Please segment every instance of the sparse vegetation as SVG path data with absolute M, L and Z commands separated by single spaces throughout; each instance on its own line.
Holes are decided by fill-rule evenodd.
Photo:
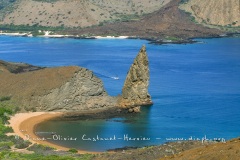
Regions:
M 30 27 L 37 22 L 43 26 L 60 26 L 62 25 L 70 27 L 88 27 L 98 25 L 98 22 L 101 22 L 111 20 L 122 21 L 121 18 L 123 18 L 123 21 L 129 21 L 135 19 L 135 15 L 134 17 L 130 16 L 136 14 L 140 16 L 157 10 L 170 1 L 171 0 L 153 0 L 137 2 L 133 0 L 125 1 L 120 1 L 110 0 L 106 1 L 98 0 L 80 1 L 60 0 L 34 0 L 28 2 L 21 0 L 17 0 L 16 3 L 13 3 L 15 8 L 10 9 L 11 11 L 5 13 L 7 14 L 2 15 L 2 20 L 1 24 L 9 24 L 11 23 L 15 25 L 29 24 Z M 63 20 L 64 15 L 68 15 L 68 19 L 72 19 L 74 21 L 65 20 L 66 18 Z M 119 13 L 120 16 L 115 16 L 115 13 Z M 59 24 L 59 20 L 62 20 L 63 22 Z M 25 16 L 30 17 L 24 19 Z M 37 15 L 31 13 L 36 13 L 37 11 Z M 86 21 L 87 18 L 90 21 Z M 123 16 L 126 14 L 128 16 Z M 61 8 L 64 6 L 64 9 Z M 38 19 L 35 18 L 38 16 Z M 58 17 L 58 19 L 55 18 Z
M 16 112 L 16 106 L 12 104 L 11 99 L 9 96 L 3 96 L 5 97 L 0 97 L 1 101 L 0 102 L 0 151 L 10 150 L 10 147 L 15 146 L 15 148 L 25 148 L 29 146 L 30 142 L 26 141 L 22 140 L 24 139 L 18 138 L 17 139 L 13 136 L 6 136 L 6 132 L 7 133 L 13 132 L 12 128 L 5 125 L 6 123 L 7 125 L 10 115 L 11 115 Z
M 140 18 L 140 14 L 139 16 L 136 12 L 135 14 L 127 15 L 121 15 L 117 16 L 119 17 L 121 21 L 126 22 L 139 20 Z
M 239 30 L 234 27 L 239 27 L 238 17 L 238 13 L 234 11 L 239 10 L 238 6 L 239 2 L 238 0 L 231 0 L 231 3 L 224 3 L 223 4 L 224 0 L 220 0 L 217 2 L 213 0 L 208 1 L 204 0 L 205 1 L 191 0 L 192 1 L 186 0 L 181 0 L 181 5 L 178 7 L 186 12 L 188 12 L 189 16 L 191 16 L 191 20 L 196 23 L 212 28 L 216 28 L 225 31 L 230 32 L 228 31 L 238 32 Z M 220 14 L 223 12 L 227 13 L 223 15 Z M 210 9 L 214 7 L 214 10 Z
M 179 3 L 183 4 L 188 2 L 190 0 L 181 0 L 181 2 Z
M 45 155 L 47 152 L 47 154 L 52 153 L 54 153 L 55 150 L 56 149 L 45 145 L 37 144 L 35 144 L 31 146 L 27 149 L 30 151 L 34 151 L 36 154 L 40 154 Z
M 69 155 L 62 156 L 58 155 L 50 155 L 44 156 L 40 154 L 32 153 L 34 154 L 26 154 L 14 152 L 5 151 L 0 153 L 0 159 L 3 160 L 17 160 L 15 159 L 20 160 L 89 160 L 93 157 L 92 156 L 84 155 L 80 157 L 73 157 Z
M 4 97 L 0 97 L 0 102 L 5 101 L 7 101 L 11 99 L 11 96 L 2 96 Z
M 0 3 L 0 20 L 3 20 L 4 16 L 8 14 L 9 13 L 11 13 L 14 9 L 14 5 L 16 1 L 17 0 L 1 0 Z
M 3 9 L 8 6 L 15 2 L 17 0 L 1 0 L 0 3 L 0 10 Z

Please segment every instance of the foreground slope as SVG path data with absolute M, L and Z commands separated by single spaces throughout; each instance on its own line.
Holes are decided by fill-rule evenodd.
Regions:
M 185 151 L 181 153 L 168 157 L 160 159 L 161 160 L 204 160 L 239 160 L 240 154 L 240 138 L 236 138 L 238 139 L 233 139 L 225 143 L 218 143 L 204 146 L 188 150 Z
M 118 159 L 131 160 L 135 159 L 144 160 L 148 159 L 153 160 L 239 160 L 240 154 L 240 140 L 239 138 L 233 139 L 225 143 L 219 142 L 206 142 L 202 143 L 201 141 L 182 141 L 165 143 L 165 144 L 157 146 L 152 146 L 136 149 L 132 149 L 124 150 L 127 148 L 120 150 L 122 149 L 116 150 L 119 152 L 112 154 L 101 154 L 92 159 L 97 160 L 107 160 Z

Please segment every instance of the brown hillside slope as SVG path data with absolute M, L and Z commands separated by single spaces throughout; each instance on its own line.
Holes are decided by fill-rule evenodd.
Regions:
M 239 160 L 240 156 L 240 138 L 238 138 L 229 141 L 225 143 L 221 143 L 213 144 L 197 148 L 191 149 L 175 155 L 160 159 L 161 160 Z
M 68 67 L 48 68 L 41 69 L 36 71 L 24 72 L 16 74 L 11 72 L 10 74 L 9 69 L 14 68 L 19 64 L 10 63 L 6 66 L 7 62 L 3 63 L 0 63 L 0 97 L 5 96 L 11 96 L 14 101 L 24 110 L 31 111 L 50 111 L 54 110 L 61 111 L 76 111 L 93 109 L 98 108 L 111 107 L 114 100 L 114 98 L 108 96 L 105 90 L 104 90 L 102 81 L 95 76 L 94 76 L 92 72 L 84 68 L 73 66 Z
M 200 25 L 198 25 L 191 21 L 189 16 L 185 12 L 180 10 L 178 7 L 180 0 L 174 0 L 169 3 L 163 7 L 159 10 L 146 16 L 139 21 L 123 22 L 116 23 L 112 24 L 107 24 L 103 26 L 100 26 L 82 29 L 83 30 L 74 30 L 70 31 L 71 34 L 84 35 L 82 34 L 97 35 L 118 35 L 133 36 L 146 37 L 163 38 L 167 36 L 170 36 L 182 38 L 200 37 L 211 36 L 215 36 L 221 34 L 221 31 L 215 29 L 211 29 Z
M 37 96 L 45 94 L 49 94 L 47 92 L 52 89 L 59 87 L 68 81 L 74 74 L 78 69 L 77 67 L 72 67 L 52 68 L 42 69 L 42 70 L 23 73 L 16 74 L 12 73 L 9 72 L 9 67 L 8 68 L 4 65 L 2 65 L 3 63 L 0 63 L 0 80 L 1 78 L 0 85 L 0 96 L 12 96 L 13 99 L 22 102 L 19 104 L 23 103 L 31 98 L 31 96 Z M 11 68 L 15 68 L 16 64 L 11 63 L 13 64 L 7 66 L 12 66 Z M 43 82 L 49 82 L 47 83 L 41 83 Z M 6 62 L 5 62 L 6 65 L 8 63 Z
M 45 1 L 37 0 L 18 0 L 14 6 L 15 9 L 10 13 L 5 16 L 3 20 L 0 24 L 28 25 L 32 25 L 37 24 L 43 26 L 59 26 L 63 25 L 69 27 L 85 27 L 94 25 L 98 25 L 100 22 L 107 21 L 114 21 L 118 19 L 127 18 L 131 15 L 138 16 L 146 13 L 150 13 L 157 10 L 163 6 L 171 0 L 120 0 L 122 1 L 114 0 L 109 0 L 105 1 L 99 0 L 55 0 L 50 3 Z
M 226 26 L 224 25 L 240 26 L 240 1 L 238 0 L 190 0 L 186 3 L 181 5 L 180 8 L 186 11 L 191 13 L 199 23 L 203 23 L 217 25 Z

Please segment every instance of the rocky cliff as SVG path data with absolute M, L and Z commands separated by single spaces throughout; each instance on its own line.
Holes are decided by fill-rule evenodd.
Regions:
M 126 78 L 124 85 L 122 89 L 122 94 L 118 100 L 118 106 L 122 108 L 129 108 L 129 112 L 137 112 L 139 111 L 139 107 L 144 105 L 148 105 L 152 104 L 151 98 L 148 92 L 149 78 L 149 64 L 145 46 L 143 46 L 131 66 Z
M 95 109 L 105 109 L 109 108 L 114 107 L 116 102 L 116 98 L 108 96 L 108 95 L 104 88 L 101 80 L 95 76 L 92 72 L 84 68 L 80 68 L 74 73 L 73 77 L 69 79 L 66 83 L 59 87 L 54 89 L 50 90 L 48 94 L 38 96 L 33 98 L 32 103 L 38 103 L 40 106 L 36 106 L 38 110 L 53 111 L 51 110 L 72 111 L 90 110 Z

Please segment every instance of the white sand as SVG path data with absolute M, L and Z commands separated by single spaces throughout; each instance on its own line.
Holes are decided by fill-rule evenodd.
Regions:
M 117 36 L 119 37 L 112 36 L 108 36 L 104 37 L 100 36 L 95 36 L 96 39 L 125 39 L 129 37 L 127 36 Z

